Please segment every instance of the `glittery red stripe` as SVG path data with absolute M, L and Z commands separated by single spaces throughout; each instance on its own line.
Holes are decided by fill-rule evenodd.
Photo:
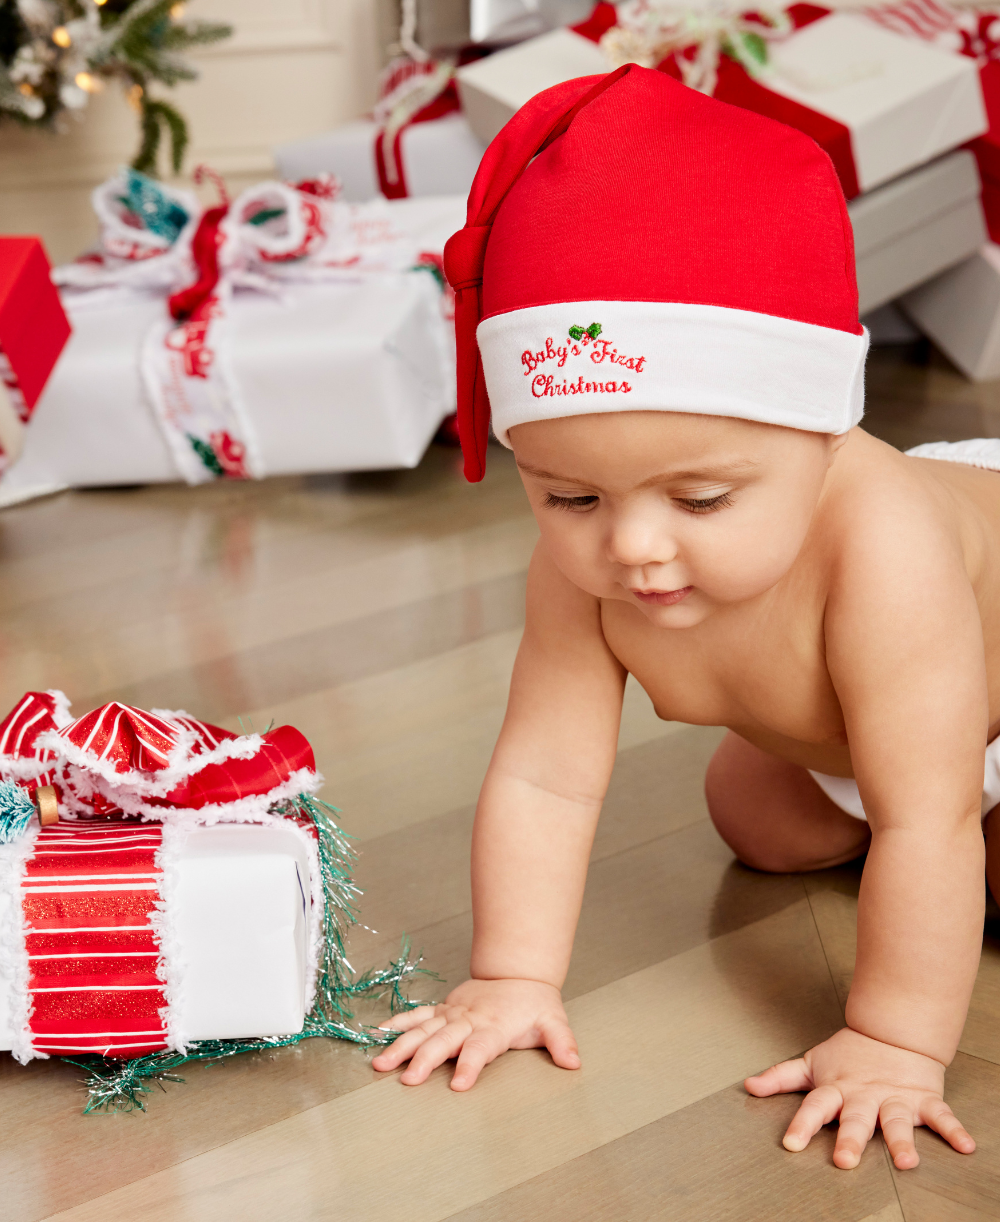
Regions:
M 79 1031 L 88 1029 L 119 1030 L 154 1029 L 162 1025 L 158 1012 L 166 1003 L 162 989 L 143 990 L 42 992 L 33 994 L 34 1010 L 30 1022 L 31 1031 L 38 1034 L 59 1034 L 61 1030 Z
M 123 1041 L 131 1039 L 153 1039 L 165 1031 L 164 1024 L 158 1015 L 151 1021 L 131 1021 L 131 1017 L 126 1015 L 100 1018 L 85 1018 L 73 1024 L 42 1022 L 37 1033 L 40 1037 L 49 1038 L 56 1036 L 68 1039 L 94 1039 L 103 1038 Z
M 32 987 L 43 987 L 47 984 L 74 986 L 109 984 L 155 984 L 160 983 L 156 974 L 156 958 L 151 956 L 123 957 L 67 957 L 34 959 L 29 962 L 32 975 Z
M 139 925 L 148 923 L 150 913 L 159 898 L 156 889 L 139 892 L 61 892 L 42 894 L 25 891 L 21 899 L 26 924 L 30 927 L 55 928 L 62 927 Z
M 55 874 L 72 874 L 76 875 L 97 874 L 105 875 L 118 874 L 125 876 L 138 873 L 148 874 L 157 873 L 154 848 L 138 848 L 121 852 L 111 853 L 92 850 L 86 852 L 49 854 L 33 858 L 26 873 L 28 880 Z
M 166 1040 L 148 1044 L 110 1044 L 105 1040 L 98 1039 L 93 1042 L 84 1044 L 69 1042 L 60 1036 L 57 1041 L 48 1043 L 36 1041 L 35 1048 L 50 1055 L 74 1056 L 83 1053 L 96 1053 L 110 1060 L 118 1059 L 129 1060 L 167 1049 Z
M 28 932 L 26 939 L 28 955 L 51 954 L 75 955 L 89 953 L 158 951 L 151 929 L 138 930 L 103 930 L 90 933 L 66 932 Z
M 40 975 L 32 970 L 29 986 L 36 997 L 39 991 L 51 988 L 61 988 L 86 990 L 121 987 L 160 986 L 161 982 L 155 971 L 155 960 L 152 971 L 148 960 L 143 971 L 136 970 L 115 972 L 110 970 L 87 973 L 83 972 L 61 975 Z

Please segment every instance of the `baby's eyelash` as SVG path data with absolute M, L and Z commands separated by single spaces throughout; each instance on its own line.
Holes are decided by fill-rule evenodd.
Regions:
M 597 502 L 598 497 L 594 495 L 574 497 L 559 496 L 548 491 L 544 498 L 544 504 L 546 508 L 559 508 L 573 510 L 585 509 L 590 505 Z
M 677 502 L 693 513 L 706 513 L 716 509 L 728 507 L 732 504 L 732 494 L 728 492 L 711 498 L 701 499 L 675 498 Z

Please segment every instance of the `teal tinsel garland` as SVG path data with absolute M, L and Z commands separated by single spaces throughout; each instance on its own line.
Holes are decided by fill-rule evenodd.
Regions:
M 207 1040 L 190 1045 L 185 1053 L 164 1050 L 125 1062 L 98 1057 L 63 1058 L 84 1070 L 88 1101 L 83 1112 L 146 1110 L 145 1098 L 156 1084 L 184 1081 L 173 1070 L 190 1061 L 217 1061 L 246 1052 L 271 1050 L 316 1037 L 344 1039 L 368 1047 L 389 1045 L 398 1032 L 352 1026 L 351 1002 L 360 997 L 389 997 L 392 1014 L 424 1003 L 409 1000 L 403 992 L 403 983 L 417 974 L 439 979 L 420 965 L 420 957 L 412 960 L 408 942 L 404 939 L 402 955 L 383 969 L 371 970 L 356 977 L 347 959 L 344 941 L 348 929 L 358 920 L 355 905 L 360 892 L 353 880 L 352 870 L 356 857 L 347 837 L 334 820 L 337 809 L 309 795 L 302 795 L 275 810 L 288 816 L 305 815 L 314 823 L 318 834 L 318 855 L 325 899 L 323 921 L 324 948 L 317 980 L 315 1001 L 300 1033 L 255 1039 Z
M 10 843 L 18 839 L 26 830 L 35 812 L 35 806 L 25 789 L 11 781 L 1 781 L 0 786 L 0 844 Z

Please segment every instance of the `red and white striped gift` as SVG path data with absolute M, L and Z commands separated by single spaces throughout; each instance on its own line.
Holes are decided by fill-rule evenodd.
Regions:
M 158 967 L 160 952 L 153 919 L 160 901 L 162 872 L 156 858 L 163 838 L 161 825 L 119 821 L 89 827 L 81 822 L 62 821 L 40 831 L 20 885 L 28 968 L 28 1022 L 33 1050 L 44 1053 L 98 1052 L 108 1056 L 136 1056 L 167 1047 L 167 1032 L 162 1013 L 167 1003 Z
M 50 785 L 58 798 L 59 821 L 0 843 L 0 1048 L 9 1047 L 18 1059 L 89 1052 L 129 1058 L 165 1048 L 182 1050 L 190 1040 L 247 1034 L 285 1034 L 300 1028 L 313 989 L 322 944 L 323 893 L 313 824 L 298 818 L 292 800 L 315 792 L 321 783 L 307 739 L 288 725 L 261 735 L 236 735 L 180 712 L 146 711 L 112 701 L 74 721 L 62 692 L 28 692 L 0 725 L 0 778 L 14 796 Z M 231 1011 L 216 1031 L 204 1006 L 182 1006 L 192 953 L 203 942 L 241 947 L 241 930 L 260 916 L 261 957 L 250 946 L 250 958 L 261 962 L 275 947 L 274 972 L 286 982 L 286 1001 L 261 1000 L 269 987 L 266 968 L 248 990 L 243 1015 Z M 214 877 L 228 877 L 233 929 L 191 927 L 190 890 L 186 915 L 175 896 L 193 878 L 189 843 L 219 824 L 230 825 L 221 848 L 231 859 Z M 247 862 L 245 874 L 270 890 L 260 897 L 233 874 L 233 853 Z M 206 904 L 204 874 L 194 900 L 197 911 L 216 911 Z M 208 854 L 220 853 L 217 833 Z

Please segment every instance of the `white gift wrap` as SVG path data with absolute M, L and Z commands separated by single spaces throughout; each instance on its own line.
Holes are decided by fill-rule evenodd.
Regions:
M 265 475 L 413 467 L 418 463 L 443 418 L 454 411 L 454 325 L 442 315 L 441 293 L 432 274 L 425 272 L 369 274 L 355 282 L 281 285 L 279 295 L 247 290 L 234 293 L 228 319 L 228 358 L 260 447 Z M 180 478 L 142 387 L 138 355 L 145 335 L 166 309 L 165 297 L 128 290 L 96 290 L 64 295 L 74 332 L 34 413 L 21 458 L 0 480 L 0 506 L 64 488 L 173 481 Z M 440 251 L 447 237 L 465 223 L 465 200 L 459 197 L 393 201 L 391 206 L 430 251 Z
M 404 172 L 409 197 L 455 195 L 467 196 L 486 145 L 473 132 L 465 115 L 455 113 L 404 128 L 400 138 Z M 381 127 L 372 120 L 360 120 L 348 123 L 321 135 L 275 147 L 273 153 L 279 178 L 295 180 L 332 172 L 341 183 L 343 200 L 362 203 L 380 194 L 374 149 L 376 136 Z
M 971 257 L 905 296 L 901 303 L 905 312 L 928 337 L 973 381 L 986 381 L 1000 378 L 1000 246 L 986 241 Z
M 976 60 L 945 52 L 917 39 L 895 34 L 860 16 L 838 12 L 812 23 L 770 48 L 770 59 L 760 81 L 770 89 L 840 122 L 849 128 L 860 191 L 865 192 L 984 133 L 988 127 Z
M 988 130 L 976 61 L 891 32 L 862 17 L 835 12 L 769 45 L 769 64 L 759 79 L 766 87 L 849 127 L 859 187 L 863 193 L 956 147 Z M 577 77 L 608 72 L 611 66 L 598 45 L 566 28 L 535 38 L 460 69 L 457 74 L 459 93 L 472 130 L 484 143 L 490 141 L 521 105 L 543 89 Z
M 456 77 L 460 99 L 471 130 L 485 146 L 489 143 L 518 109 L 537 93 L 560 83 L 577 77 L 607 73 L 611 66 L 597 44 L 569 29 L 560 29 L 529 40 L 458 69 Z
M 173 991 L 171 1025 L 189 1040 L 295 1034 L 302 1029 L 306 1011 L 309 865 L 301 837 L 292 829 L 246 824 L 194 827 L 186 835 L 175 861 L 167 896 L 172 937 L 170 984 Z M 0 974 L 0 1050 L 10 1050 L 14 1036 L 10 1024 L 10 981 Z M 8 904 L 21 900 L 0 890 L 0 920 Z
M 979 178 L 973 154 L 963 149 L 949 154 L 849 203 L 848 210 L 853 224 L 860 311 L 863 315 L 970 256 L 987 238 L 981 203 Z

